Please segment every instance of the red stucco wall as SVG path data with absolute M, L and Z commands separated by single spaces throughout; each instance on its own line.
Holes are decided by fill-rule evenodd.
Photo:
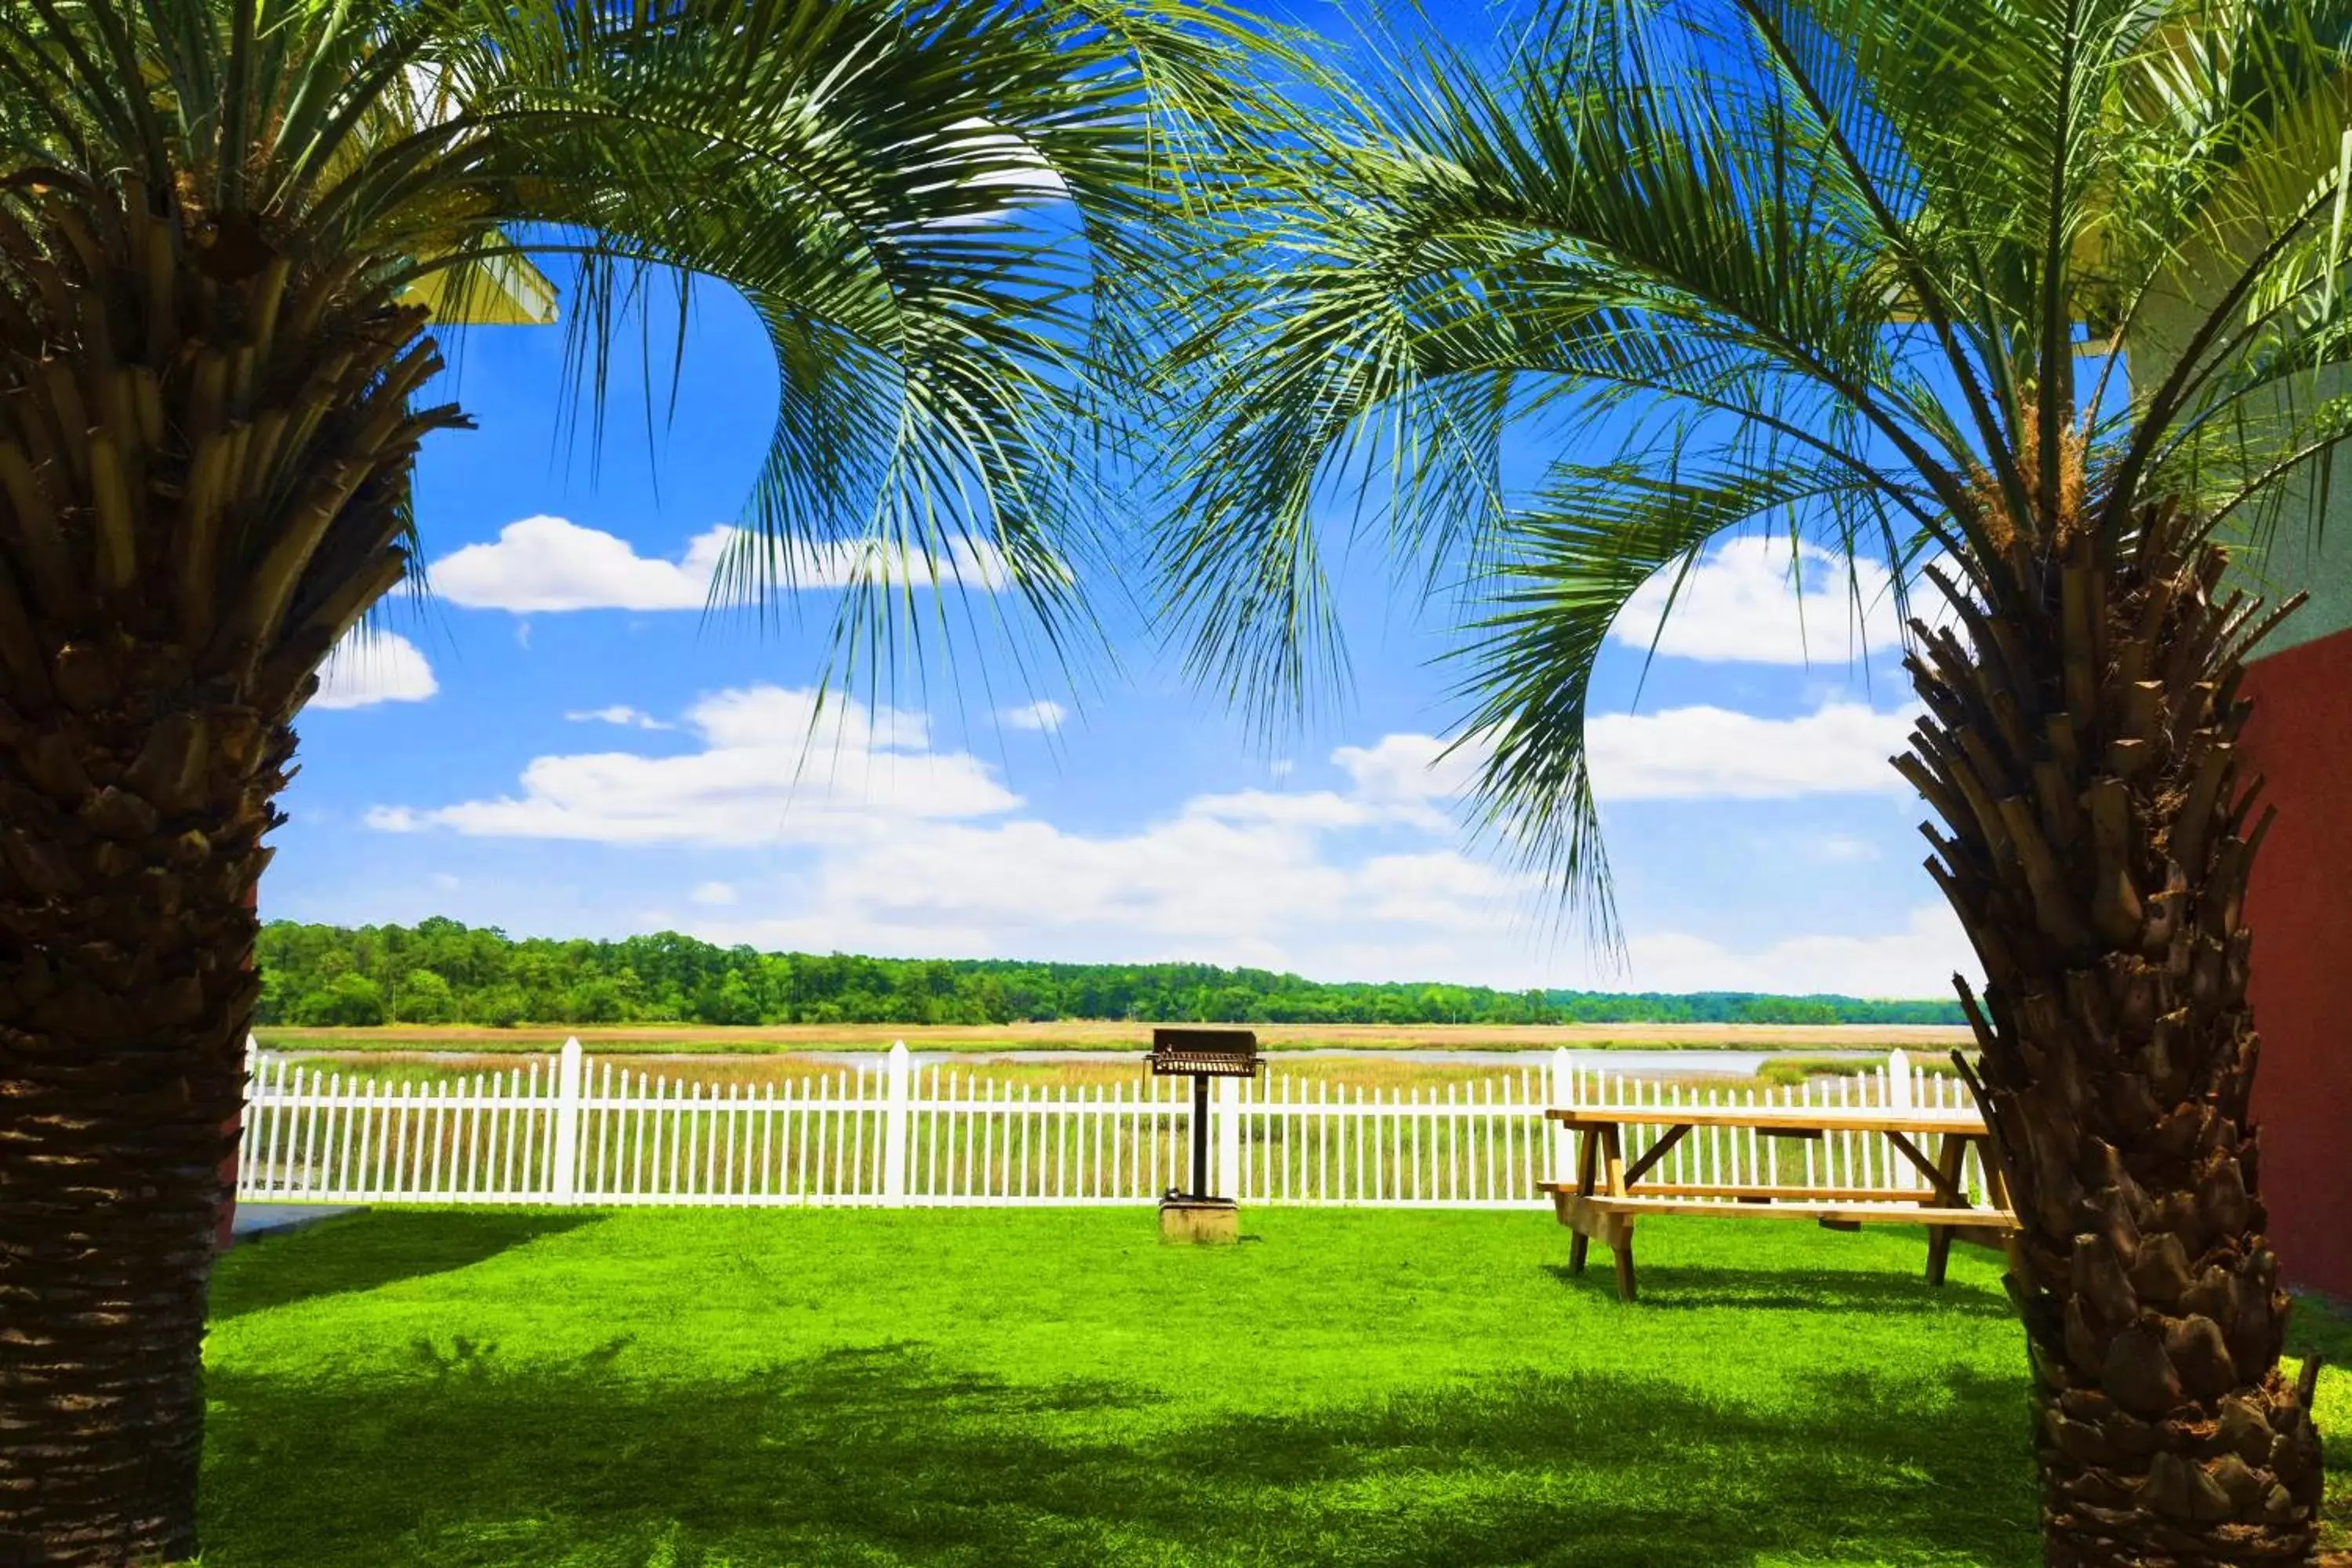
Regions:
M 2269 781 L 2264 795 L 2278 810 L 2250 888 L 2248 917 L 2254 933 L 2252 997 L 2263 1046 L 2253 1102 L 2261 1131 L 2260 1191 L 2270 1213 L 2272 1234 L 2289 1280 L 2352 1298 L 2352 631 L 2347 629 L 2262 659 L 2250 668 L 2247 687 L 2257 704 L 2243 742 L 2254 765 Z

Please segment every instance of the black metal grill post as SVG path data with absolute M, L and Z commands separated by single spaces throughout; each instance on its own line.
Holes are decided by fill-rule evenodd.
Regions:
M 1191 1192 L 1170 1194 L 1168 1202 L 1184 1201 L 1195 1205 L 1223 1204 L 1231 1207 L 1231 1197 L 1212 1197 L 1209 1159 L 1210 1079 L 1224 1077 L 1255 1078 L 1260 1062 L 1254 1031 L 1232 1029 L 1155 1028 L 1150 1067 L 1155 1076 L 1190 1076 L 1192 1081 Z
M 1208 1127 L 1210 1095 L 1210 1079 L 1205 1074 L 1193 1074 L 1192 1079 L 1192 1182 L 1190 1195 L 1202 1198 L 1210 1195 L 1208 1167 Z

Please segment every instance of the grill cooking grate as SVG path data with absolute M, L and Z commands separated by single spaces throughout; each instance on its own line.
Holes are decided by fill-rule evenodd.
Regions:
M 1255 1077 L 1260 1063 L 1254 1030 L 1155 1028 L 1150 1059 L 1151 1070 L 1155 1076 Z

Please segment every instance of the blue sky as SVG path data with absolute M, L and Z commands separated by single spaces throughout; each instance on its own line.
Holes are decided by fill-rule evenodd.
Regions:
M 1370 549 L 1351 555 L 1342 574 L 1355 682 L 1346 708 L 1271 744 L 1184 679 L 1139 618 L 1111 605 L 1112 655 L 1080 688 L 1024 685 L 1012 669 L 898 693 L 881 711 L 836 713 L 804 753 L 833 594 L 806 589 L 780 625 L 700 611 L 708 560 L 744 497 L 767 436 L 774 378 L 747 307 L 709 289 L 698 293 L 675 419 L 648 440 L 637 399 L 621 396 L 597 462 L 558 414 L 563 334 L 528 328 L 474 329 L 460 344 L 454 388 L 481 427 L 436 438 L 421 459 L 417 504 L 436 595 L 420 607 L 394 602 L 371 644 L 338 654 L 324 695 L 302 720 L 302 765 L 262 900 L 267 917 L 356 923 L 447 915 L 522 934 L 612 936 L 666 928 L 768 948 L 1072 960 L 1189 959 L 1284 967 L 1318 977 L 1676 989 L 1729 987 L 1938 996 L 1965 948 L 1919 867 L 1918 809 L 1884 763 L 1906 726 L 1907 693 L 1877 626 L 1871 668 L 1851 658 L 1851 618 L 1834 594 L 1800 607 L 1780 556 L 1737 543 L 1713 556 L 1632 707 L 1649 620 L 1632 611 L 1604 664 L 1594 761 L 1629 943 L 1626 968 L 1600 963 L 1541 888 L 1472 842 L 1451 802 L 1460 771 L 1431 764 L 1454 719 L 1442 615 Z

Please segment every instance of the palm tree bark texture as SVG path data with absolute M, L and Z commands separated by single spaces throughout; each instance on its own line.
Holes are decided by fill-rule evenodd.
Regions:
M 2106 558 L 2087 529 L 1980 567 L 1974 595 L 1938 576 L 1957 624 L 1916 632 L 1909 669 L 1926 710 L 1899 765 L 1945 824 L 1928 865 L 1966 929 L 1988 977 L 1981 1001 L 1959 984 L 1981 1053 L 1977 1082 L 2020 1218 L 2006 1281 L 2026 1322 L 2037 1411 L 2046 1561 L 2055 1568 L 2304 1562 L 2313 1549 L 2323 1478 L 2311 1410 L 2316 1360 L 2291 1384 L 2278 1366 L 2289 1307 L 2258 1194 L 2260 1136 L 2248 1110 L 2259 1046 L 2246 994 L 2252 937 L 2242 918 L 2248 875 L 2269 820 L 2234 749 L 2252 704 L 2239 694 L 2245 654 L 2279 616 L 2219 590 L 2226 561 L 2178 511 L 2158 507 Z
M 0 217 L 0 1565 L 165 1562 L 190 1554 L 201 1429 L 200 1358 L 219 1176 L 241 1090 L 242 1046 L 259 982 L 247 963 L 257 927 L 250 904 L 295 743 L 289 718 L 315 689 L 317 665 L 363 609 L 404 574 L 409 461 L 425 432 L 457 421 L 453 408 L 411 410 L 410 395 L 439 364 L 419 310 L 399 305 L 344 264 L 313 266 L 257 222 L 190 210 L 174 194 L 58 176 L 37 193 L 37 229 Z

